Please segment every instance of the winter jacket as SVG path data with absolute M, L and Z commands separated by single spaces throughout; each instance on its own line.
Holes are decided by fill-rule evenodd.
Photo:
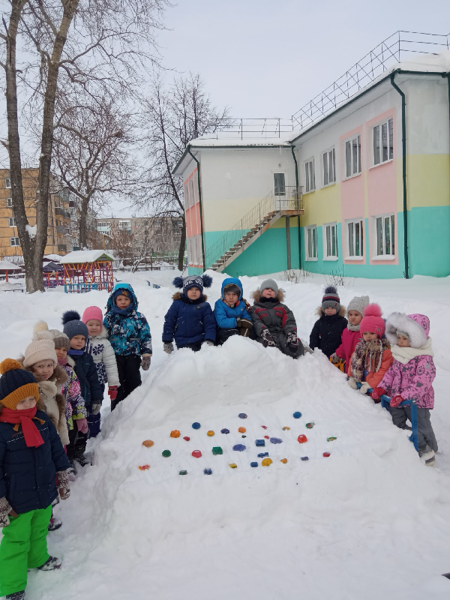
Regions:
M 284 294 L 283 290 L 279 289 L 277 297 L 272 299 L 268 299 L 262 298 L 259 289 L 253 293 L 254 304 L 250 312 L 257 341 L 263 343 L 262 332 L 266 329 L 268 329 L 278 348 L 284 353 L 295 358 L 304 355 L 304 348 L 300 340 L 297 347 L 292 347 L 287 344 L 287 337 L 289 333 L 294 333 L 297 337 L 297 330 L 296 321 L 293 312 L 283 303 L 284 299 Z
M 362 335 L 359 330 L 357 331 L 351 331 L 348 327 L 342 331 L 341 343 L 335 352 L 338 357 L 346 362 L 346 372 L 348 373 L 350 366 L 350 360 L 358 342 L 362 339 Z
M 0 498 L 5 497 L 11 506 L 19 515 L 34 510 L 47 508 L 56 498 L 58 494 L 55 481 L 56 473 L 70 468 L 70 464 L 66 455 L 59 436 L 49 416 L 38 408 L 42 406 L 42 400 L 38 405 L 36 416 L 44 422 L 33 420 L 45 443 L 37 447 L 27 447 L 21 428 L 16 432 L 13 424 L 0 422 Z
M 247 310 L 246 302 L 243 299 L 243 289 L 240 280 L 236 278 L 227 278 L 222 282 L 221 298 L 216 301 L 215 306 L 214 314 L 216 321 L 218 327 L 222 329 L 229 329 L 237 327 L 237 318 L 242 318 L 252 320 Z M 224 287 L 230 284 L 234 284 L 239 287 L 240 291 L 238 301 L 233 308 L 227 305 L 224 299 Z
M 392 364 L 393 358 L 391 350 L 387 348 L 383 352 L 381 365 L 379 370 L 375 372 L 370 370 L 365 377 L 365 382 L 367 382 L 371 388 L 379 387 L 382 380 L 384 376 Z M 352 375 L 351 366 L 351 358 L 348 373 L 349 377 L 353 376 Z
M 345 312 L 345 308 L 341 306 L 340 310 L 337 314 L 330 316 L 325 315 L 321 307 L 317 311 L 320 317 L 316 322 L 310 334 L 310 349 L 318 348 L 329 358 L 335 352 L 341 343 L 342 334 L 347 326 L 347 320 L 344 316 Z
M 150 328 L 144 315 L 137 311 L 138 306 L 138 302 L 133 289 L 129 284 L 117 283 L 107 302 L 107 311 L 103 323 L 109 336 L 109 341 L 117 355 L 125 356 L 134 354 L 140 356 L 144 354 L 152 354 L 152 348 Z M 116 313 L 117 308 L 114 302 L 114 295 L 118 289 L 127 289 L 132 297 L 132 302 L 124 314 Z
M 115 352 L 114 351 L 108 339 L 108 334 L 106 329 L 103 325 L 102 332 L 98 336 L 92 337 L 90 335 L 87 345 L 87 352 L 92 356 L 97 369 L 98 378 L 101 385 L 108 384 L 108 386 L 120 386 Z
M 82 355 L 70 355 L 70 357 L 73 361 L 74 365 L 74 370 L 78 378 L 81 389 L 81 393 L 84 400 L 86 408 L 90 411 L 93 404 L 101 404 L 103 399 L 103 391 L 98 380 L 97 371 L 92 356 L 85 351 Z
M 40 396 L 43 403 L 43 409 L 51 419 L 61 439 L 61 443 L 65 446 L 69 444 L 68 430 L 66 416 L 66 400 L 62 392 L 62 386 L 67 382 L 68 378 L 66 371 L 58 364 L 55 368 L 53 374 L 49 380 L 41 380 L 38 374 L 34 373 L 31 369 L 26 369 L 32 372 L 39 386 Z
M 68 363 L 63 366 L 68 376 L 68 380 L 62 385 L 62 393 L 66 399 L 67 406 L 70 407 L 70 411 L 66 411 L 66 417 L 69 429 L 72 430 L 74 426 L 73 421 L 87 418 L 87 412 L 84 399 L 81 394 L 81 387 L 77 376 L 73 368 L 75 364 L 71 357 L 67 356 Z
M 169 343 L 175 339 L 177 347 L 182 347 L 188 344 L 209 340 L 215 343 L 216 333 L 216 322 L 211 307 L 207 301 L 207 297 L 202 294 L 198 299 L 193 301 L 183 294 L 178 292 L 173 297 L 173 302 L 166 315 L 164 324 L 162 342 Z

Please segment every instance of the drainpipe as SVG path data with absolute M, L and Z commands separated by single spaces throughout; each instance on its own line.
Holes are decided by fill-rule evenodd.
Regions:
M 205 255 L 204 236 L 203 217 L 202 194 L 201 188 L 200 169 L 200 163 L 194 155 L 192 154 L 190 145 L 188 147 L 188 151 L 192 158 L 193 158 L 197 165 L 198 191 L 199 189 L 199 206 L 200 216 L 201 232 L 202 250 L 202 254 L 204 269 L 205 272 L 206 268 Z
M 406 97 L 404 93 L 395 82 L 395 78 L 396 72 L 392 72 L 390 79 L 392 85 L 401 96 L 402 102 L 402 168 L 403 190 L 403 208 L 404 230 L 404 249 L 405 271 L 405 279 L 409 279 L 409 269 L 408 246 L 408 234 L 407 211 L 407 186 L 406 143 Z
M 294 146 L 291 146 L 291 150 L 295 165 L 296 192 L 298 198 L 299 185 L 298 170 L 298 165 L 297 160 L 295 155 Z M 300 219 L 300 215 L 297 216 L 298 230 L 298 240 L 299 262 L 299 269 L 301 269 L 301 236 Z M 450 84 L 450 79 L 449 81 L 449 86 Z

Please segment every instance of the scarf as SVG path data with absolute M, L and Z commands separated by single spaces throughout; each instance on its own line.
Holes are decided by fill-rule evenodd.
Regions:
M 124 309 L 120 309 L 114 304 L 112 307 L 112 312 L 119 315 L 126 316 L 128 315 L 135 309 L 134 302 L 131 302 L 131 303 L 128 307 Z
M 78 350 L 70 348 L 68 351 L 68 355 L 75 356 L 81 356 L 84 354 L 85 350 L 85 349 Z
M 68 363 L 67 357 L 65 358 L 58 358 L 58 364 L 63 367 L 67 365 Z
M 14 431 L 19 431 L 19 425 L 21 425 L 27 447 L 38 447 L 44 444 L 44 441 L 37 427 L 33 422 L 33 419 L 38 420 L 42 425 L 46 422 L 36 416 L 37 409 L 36 406 L 31 409 L 23 410 L 14 410 L 4 407 L 0 416 L 0 422 L 4 422 L 14 424 Z
M 394 359 L 403 364 L 407 364 L 411 360 L 419 356 L 423 356 L 424 355 L 432 357 L 435 356 L 431 346 L 431 338 L 428 338 L 424 346 L 420 348 L 402 347 L 395 345 L 391 348 Z
M 376 373 L 380 369 L 382 362 L 383 351 L 389 348 L 388 342 L 385 340 L 378 339 L 367 342 L 362 339 L 357 345 L 351 360 L 351 373 L 357 382 L 362 382 L 364 377 L 364 372 L 365 370 Z
M 360 324 L 355 325 L 351 325 L 349 321 L 347 327 L 347 329 L 350 331 L 359 331 L 360 329 Z

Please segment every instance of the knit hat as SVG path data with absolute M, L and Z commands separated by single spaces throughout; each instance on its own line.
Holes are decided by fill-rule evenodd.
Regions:
M 277 296 L 279 289 L 277 283 L 272 279 L 268 279 L 263 281 L 260 287 L 260 293 L 261 293 L 266 289 L 272 289 L 275 293 Z
M 58 363 L 58 360 L 56 354 L 53 339 L 39 339 L 30 343 L 26 348 L 24 354 L 23 367 L 28 368 L 35 364 L 45 360 L 49 360 L 53 361 L 55 367 Z
M 68 311 L 63 314 L 62 321 L 64 328 L 64 333 L 68 336 L 70 341 L 74 336 L 80 335 L 84 336 L 87 340 L 89 336 L 87 326 L 80 320 L 80 316 L 78 312 L 74 311 Z
M 355 311 L 362 315 L 363 315 L 364 308 L 368 305 L 370 301 L 369 296 L 362 296 L 360 297 L 354 297 L 350 302 L 347 308 L 347 314 L 351 311 Z
M 86 308 L 83 314 L 82 319 L 83 323 L 88 324 L 86 323 L 90 320 L 94 320 L 99 321 L 102 325 L 103 321 L 103 316 L 102 312 L 100 308 L 95 306 L 91 306 L 87 308 Z M 125 291 L 127 290 L 123 290 L 121 291 Z
M 238 297 L 239 299 L 241 292 L 240 287 L 233 283 L 229 283 L 231 284 L 226 285 L 223 290 L 223 296 L 228 293 L 235 293 Z
M 385 329 L 385 323 L 382 317 L 382 312 L 380 306 L 377 304 L 369 304 L 364 310 L 364 315 L 362 319 L 360 325 L 360 333 L 362 334 L 366 332 L 376 333 L 380 338 L 383 336 Z
M 206 287 L 206 288 L 210 287 L 212 283 L 212 279 L 210 276 L 206 275 L 201 276 L 197 275 L 192 275 L 184 278 L 176 277 L 173 281 L 173 285 L 178 288 L 183 288 L 183 294 L 186 294 L 188 290 L 195 287 L 199 289 L 202 294 L 203 288 Z
M 340 298 L 336 289 L 334 286 L 328 286 L 325 290 L 324 295 L 322 299 L 322 308 L 323 312 L 326 308 L 335 308 L 337 313 L 338 313 L 341 307 L 340 302 Z
M 68 350 L 70 347 L 70 341 L 67 335 L 64 333 L 56 329 L 53 329 L 49 330 L 53 337 L 53 341 L 55 346 L 55 349 L 59 349 L 64 348 Z
M 22 368 L 22 366 L 18 361 L 11 359 L 5 359 L 0 365 L 0 372 L 2 376 L 0 379 L 0 401 L 3 406 L 12 410 L 16 410 L 17 405 L 26 398 L 32 396 L 38 401 L 39 399 L 39 387 L 32 373 Z
M 52 340 L 54 344 L 55 349 L 66 348 L 68 349 L 70 346 L 70 341 L 68 337 L 62 332 L 56 329 L 49 330 L 47 324 L 43 321 L 39 321 L 34 328 L 33 341 L 44 340 Z

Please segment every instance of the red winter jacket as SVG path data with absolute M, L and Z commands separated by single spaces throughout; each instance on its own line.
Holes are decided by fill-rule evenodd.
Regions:
M 341 340 L 341 345 L 336 349 L 336 354 L 340 359 L 345 360 L 346 364 L 346 372 L 348 375 L 350 368 L 350 360 L 352 356 L 357 344 L 362 338 L 362 334 L 358 331 L 352 331 L 347 328 L 343 330 Z

